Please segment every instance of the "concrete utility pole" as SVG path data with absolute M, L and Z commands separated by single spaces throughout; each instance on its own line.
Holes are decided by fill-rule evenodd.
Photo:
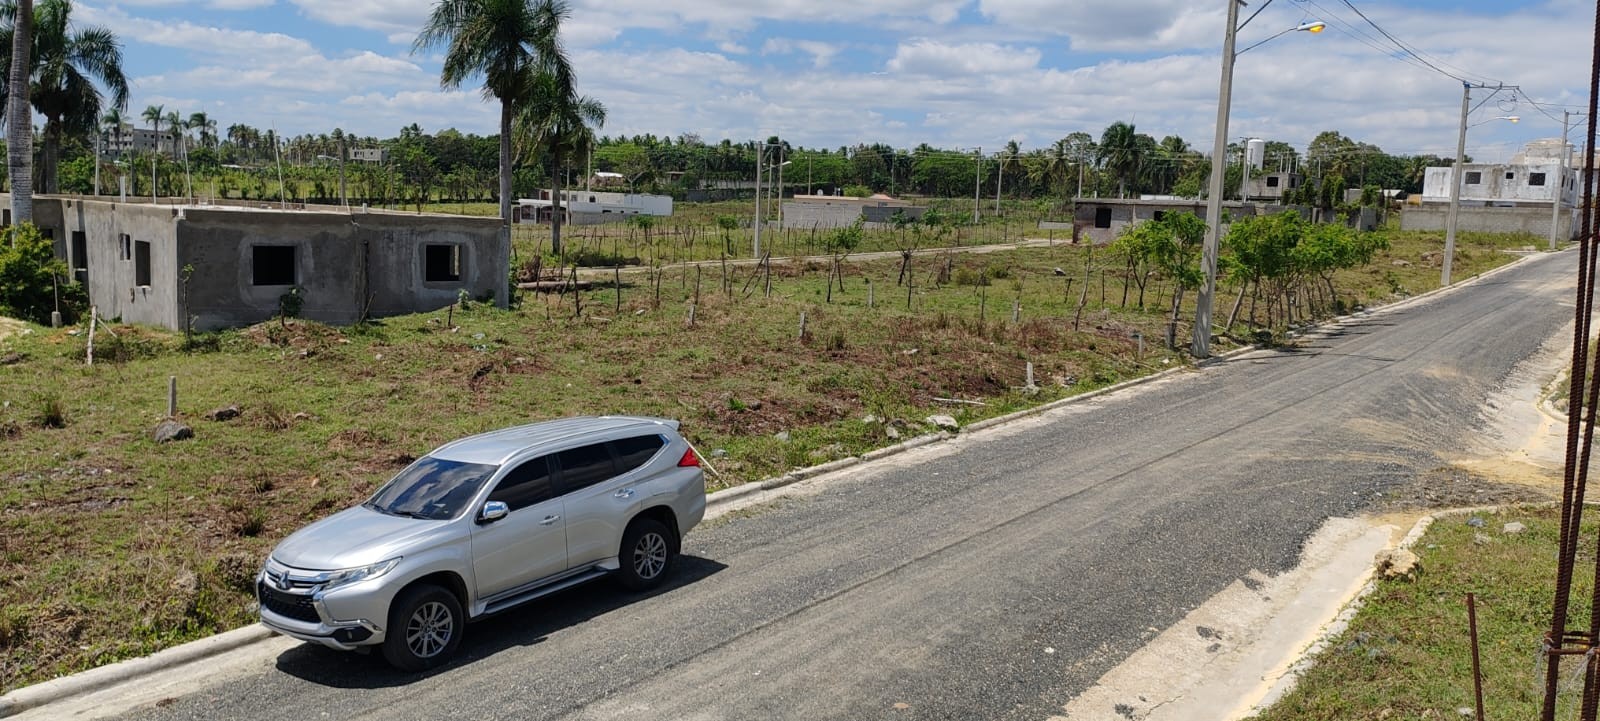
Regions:
M 1192 353 L 1196 358 L 1210 358 L 1209 352 L 1220 240 L 1220 229 L 1227 159 L 1227 135 L 1231 104 L 1231 89 L 1236 54 L 1235 50 L 1238 27 L 1239 1 L 1227 0 L 1228 7 L 1226 31 L 1222 52 L 1222 66 L 1217 119 L 1208 202 L 1207 230 L 1204 239 L 1202 262 L 1204 281 L 1198 292 L 1196 318 L 1193 330 Z
M 976 226 L 980 221 L 981 188 L 982 172 L 982 150 L 981 146 L 975 152 L 976 169 L 975 194 L 975 200 L 973 218 L 973 225 Z
M 1005 161 L 1005 157 L 1003 153 L 998 157 L 999 165 L 999 172 L 996 195 L 995 208 L 995 212 L 997 216 L 1001 213 L 1001 198 L 1003 186 Z
M 1558 246 L 1561 211 L 1561 207 L 1566 187 L 1566 176 L 1571 164 L 1568 138 L 1570 131 L 1570 111 L 1563 111 L 1563 129 L 1561 149 L 1561 162 L 1558 170 L 1553 199 L 1552 223 L 1549 238 L 1549 251 L 1555 251 Z
M 757 145 L 758 155 L 756 165 L 755 205 L 756 205 L 755 220 L 753 228 L 754 235 L 753 240 L 754 257 L 759 260 L 761 256 L 761 245 L 760 238 L 762 219 L 761 174 L 762 166 L 765 161 L 765 141 Z
M 1452 267 L 1458 228 L 1461 188 L 1464 181 L 1463 170 L 1465 158 L 1465 145 L 1468 127 L 1472 85 L 1463 82 L 1463 98 L 1460 118 L 1457 153 L 1453 171 L 1450 199 L 1446 224 L 1446 236 L 1443 260 L 1441 286 L 1448 287 L 1452 282 Z

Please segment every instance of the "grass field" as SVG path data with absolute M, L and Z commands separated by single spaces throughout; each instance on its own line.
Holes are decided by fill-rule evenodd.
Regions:
M 1422 571 L 1415 581 L 1382 581 L 1343 634 L 1331 643 L 1293 692 L 1255 719 L 1259 721 L 1381 719 L 1397 721 L 1462 718 L 1458 710 L 1474 707 L 1466 593 L 1476 593 L 1486 713 L 1488 719 L 1531 719 L 1539 717 L 1543 679 L 1539 648 L 1549 624 L 1559 532 L 1559 509 L 1547 508 L 1447 517 L 1435 523 L 1413 550 L 1420 556 Z M 1582 569 L 1593 567 L 1591 556 L 1587 565 L 1580 560 L 1573 598 L 1589 599 L 1591 584 Z M 1574 690 L 1563 696 L 1561 718 L 1573 718 L 1581 676 Z M 1571 610 L 1575 625 L 1586 623 L 1589 609 L 1586 600 L 1576 600 Z M 1503 525 L 1516 520 L 1529 529 L 1519 536 L 1502 533 Z M 1583 532 L 1591 542 L 1599 528 L 1589 512 Z M 1562 665 L 1568 675 L 1580 665 L 1575 658 Z M 1481 529 L 1468 524 L 1473 516 L 1483 521 Z
M 727 486 L 865 451 L 928 431 L 925 416 L 946 412 L 965 424 L 1184 364 L 1184 357 L 1160 347 L 1165 325 L 1163 288 L 1151 288 L 1147 311 L 1121 307 L 1121 285 L 1100 249 L 1083 293 L 1087 249 L 1059 246 L 989 254 L 919 257 L 911 267 L 911 289 L 897 285 L 898 260 L 847 264 L 829 299 L 829 264 L 775 265 L 770 298 L 754 267 L 733 268 L 725 291 L 720 266 L 625 275 L 621 289 L 602 285 L 578 295 L 528 295 L 511 311 L 476 305 L 340 329 L 292 320 L 200 337 L 186 352 L 181 335 L 127 325 L 99 330 L 93 367 L 85 367 L 86 329 L 25 328 L 0 343 L 0 691 L 152 651 L 252 622 L 250 581 L 271 545 L 301 525 L 359 500 L 414 457 L 463 434 L 576 413 L 674 416 L 720 472 L 713 486 Z M 1436 286 L 1438 237 L 1394 233 L 1392 252 L 1338 280 L 1349 303 L 1379 303 Z M 1527 238 L 1466 236 L 1456 262 L 1461 278 L 1511 261 L 1501 248 L 1526 245 Z M 165 414 L 168 376 L 180 379 L 180 417 L 197 431 L 194 440 L 156 446 L 149 433 Z M 207 410 L 237 404 L 243 415 L 226 423 L 202 419 Z M 1040 390 L 1021 390 L 1031 361 Z

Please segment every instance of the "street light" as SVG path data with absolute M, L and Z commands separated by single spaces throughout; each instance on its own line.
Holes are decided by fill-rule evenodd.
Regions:
M 1458 139 L 1458 148 L 1452 172 L 1451 192 L 1446 224 L 1446 235 L 1441 274 L 1441 287 L 1449 287 L 1452 283 L 1453 260 L 1459 224 L 1460 194 L 1464 178 L 1465 147 L 1468 128 L 1496 121 L 1507 121 L 1514 124 L 1520 121 L 1519 116 L 1498 116 L 1472 125 L 1468 125 L 1468 117 L 1471 111 L 1470 103 L 1473 85 L 1463 82 L 1463 100 Z
M 1227 22 L 1223 51 L 1217 122 L 1208 199 L 1207 229 L 1203 249 L 1202 268 L 1205 279 L 1198 295 L 1192 346 L 1193 356 L 1201 359 L 1210 357 L 1209 345 L 1211 333 L 1220 239 L 1220 226 L 1226 174 L 1227 133 L 1231 104 L 1231 89 L 1235 62 L 1238 56 L 1272 40 L 1292 32 L 1322 33 L 1327 25 L 1320 21 L 1303 22 L 1239 51 L 1235 51 L 1237 34 L 1273 1 L 1268 0 L 1241 24 L 1238 20 L 1240 0 L 1228 0 Z

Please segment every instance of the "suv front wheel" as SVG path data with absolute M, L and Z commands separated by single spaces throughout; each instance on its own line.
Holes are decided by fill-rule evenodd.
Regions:
M 435 667 L 451 657 L 459 645 L 464 628 L 464 618 L 460 604 L 455 595 L 436 585 L 422 585 L 409 588 L 397 596 L 390 609 L 388 633 L 383 644 L 383 656 L 392 666 L 407 671 L 419 671 Z
M 634 519 L 623 535 L 620 557 L 619 583 L 627 589 L 637 591 L 655 587 L 665 579 L 673 565 L 676 553 L 671 535 L 665 526 L 654 520 L 646 518 Z

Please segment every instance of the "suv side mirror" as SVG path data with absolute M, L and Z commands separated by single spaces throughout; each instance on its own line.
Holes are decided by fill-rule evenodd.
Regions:
M 504 518 L 509 514 L 509 508 L 506 503 L 499 501 L 487 501 L 483 507 L 479 515 L 478 522 L 481 525 L 491 524 Z

